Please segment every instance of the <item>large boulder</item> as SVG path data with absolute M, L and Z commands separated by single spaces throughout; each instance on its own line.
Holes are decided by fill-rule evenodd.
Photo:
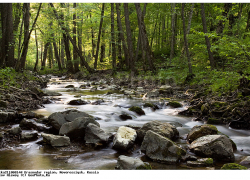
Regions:
M 88 124 L 91 123 L 97 125 L 99 128 L 100 126 L 100 124 L 99 123 L 95 121 L 94 117 L 86 116 L 88 117 L 79 117 L 74 120 L 71 122 L 64 123 L 61 127 L 59 133 L 59 135 L 65 135 L 71 138 L 71 139 L 84 138 L 85 134 L 85 130 Z
M 209 157 L 222 161 L 230 162 L 234 162 L 235 158 L 234 156 L 232 144 L 229 138 L 224 135 L 207 135 L 199 138 L 192 142 L 190 146 L 190 150 L 196 154 L 203 157 Z
M 120 155 L 118 158 L 116 167 L 114 168 L 121 170 L 128 170 L 145 169 L 151 169 L 151 165 L 150 167 L 149 163 L 145 163 L 139 159 L 137 158 L 129 157 L 124 155 Z
M 66 110 L 68 111 L 60 112 L 56 112 L 52 114 L 48 117 L 49 122 L 52 126 L 53 127 L 59 131 L 61 127 L 64 123 L 71 122 L 75 119 L 79 117 L 92 117 L 92 116 L 84 112 L 83 112 L 76 110 Z
M 196 139 L 203 136 L 208 135 L 213 135 L 218 133 L 218 131 L 216 127 L 216 126 L 206 124 L 204 125 L 194 126 L 189 133 L 187 137 L 188 142 L 191 143 Z
M 120 126 L 113 140 L 113 148 L 116 149 L 122 150 L 126 151 L 127 150 L 133 146 L 137 136 L 137 134 L 135 130 L 131 128 L 123 126 Z
M 85 134 L 84 141 L 85 139 L 86 143 L 99 144 L 104 144 L 108 142 L 109 137 L 107 133 L 103 131 L 100 127 L 95 124 L 91 123 L 89 123 L 86 128 L 85 130 Z
M 141 147 L 141 151 L 145 153 L 148 157 L 154 160 L 164 162 L 169 164 L 173 164 L 178 163 L 182 156 L 186 154 L 186 151 L 181 148 L 176 144 L 168 138 L 165 137 L 150 130 L 146 132 L 146 134 L 142 143 Z
M 70 138 L 66 136 L 61 136 L 49 134 L 42 133 L 41 136 L 42 134 L 43 140 L 44 142 L 49 144 L 54 147 L 69 146 L 70 144 Z
M 138 136 L 138 140 L 141 141 L 142 141 L 147 132 L 148 131 L 150 130 L 163 136 L 173 140 L 179 136 L 179 133 L 175 126 L 171 125 L 170 123 L 162 122 L 156 120 L 147 123 L 142 126 L 142 128 L 137 131 Z

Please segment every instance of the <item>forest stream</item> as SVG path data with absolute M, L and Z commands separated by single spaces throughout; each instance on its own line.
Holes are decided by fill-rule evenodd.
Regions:
M 133 112 L 129 111 L 128 108 L 133 105 L 141 105 L 146 102 L 159 102 L 159 99 L 143 99 L 139 97 L 131 99 L 124 95 L 118 91 L 114 91 L 110 94 L 106 94 L 112 90 L 102 89 L 98 89 L 92 93 L 87 89 L 83 89 L 80 93 L 64 86 L 73 85 L 77 89 L 88 82 L 74 80 L 70 81 L 59 80 L 60 78 L 53 76 L 47 87 L 43 91 L 53 91 L 61 93 L 63 96 L 55 96 L 55 101 L 51 104 L 44 104 L 44 108 L 38 109 L 32 112 L 46 116 L 48 116 L 55 112 L 64 111 L 67 109 L 76 109 L 87 113 L 95 117 L 101 128 L 106 132 L 114 134 L 120 126 L 127 125 L 132 125 L 136 127 L 142 127 L 142 125 L 153 120 L 157 120 L 173 124 L 179 132 L 179 137 L 186 137 L 192 127 L 204 124 L 200 121 L 192 121 L 192 118 L 178 115 L 178 112 L 188 108 L 183 101 L 179 101 L 185 105 L 179 108 L 172 108 L 168 106 L 163 106 L 163 108 L 154 111 L 148 107 L 143 108 L 146 115 L 138 116 Z M 0 169 L 6 169 L 45 170 L 50 169 L 75 170 L 86 170 L 90 169 L 97 170 L 114 170 L 119 156 L 124 155 L 141 158 L 145 162 L 149 162 L 153 169 L 187 169 L 187 167 L 180 164 L 171 165 L 155 162 L 146 157 L 141 151 L 139 147 L 135 148 L 131 153 L 120 152 L 112 148 L 112 142 L 106 147 L 100 148 L 96 148 L 68 149 L 61 150 L 48 146 L 44 146 L 37 143 L 42 140 L 39 132 L 39 137 L 37 140 L 19 144 L 9 149 L 2 149 L 0 152 Z M 229 136 L 237 145 L 237 151 L 234 152 L 235 158 L 235 163 L 239 163 L 242 157 L 250 155 L 250 130 L 238 130 L 232 129 L 224 125 L 216 125 L 219 131 Z M 95 101 L 102 98 L 105 101 L 99 105 L 95 105 L 89 104 L 76 106 L 67 104 L 70 100 L 77 99 L 74 96 L 81 94 L 81 99 L 87 101 Z M 133 117 L 127 121 L 122 121 L 119 116 L 123 111 Z M 186 142 L 185 138 L 179 138 L 176 142 L 179 146 L 184 148 L 188 146 Z M 214 165 L 215 169 L 219 169 L 224 164 L 216 163 Z M 209 169 L 205 167 L 195 167 L 192 169 Z M 18 126 L 17 123 L 11 126 Z M 60 159 L 55 157 L 65 157 Z

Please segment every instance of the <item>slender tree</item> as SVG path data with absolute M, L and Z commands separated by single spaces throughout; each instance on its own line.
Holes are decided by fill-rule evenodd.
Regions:
M 154 65 L 153 62 L 153 57 L 151 49 L 149 45 L 149 43 L 147 35 L 146 28 L 144 23 L 144 19 L 141 11 L 140 5 L 139 3 L 135 3 L 136 11 L 137 11 L 137 15 L 138 25 L 142 35 L 142 46 L 144 51 L 146 51 L 147 58 L 149 63 L 149 69 L 154 72 L 156 70 Z
M 122 43 L 124 53 L 126 66 L 129 67 L 128 51 L 125 40 L 124 35 L 124 33 L 121 21 L 120 14 L 120 4 L 118 3 L 116 3 L 117 20 L 118 24 L 118 31 L 121 33 L 119 33 Z
M 182 3 L 182 8 L 181 13 L 183 24 L 183 30 L 184 40 L 186 52 L 187 58 L 188 60 L 189 74 L 193 74 L 192 71 L 192 67 L 190 57 L 188 46 L 188 41 L 186 35 L 187 34 L 185 24 L 185 20 L 184 13 L 185 3 Z
M 111 38 L 112 54 L 112 65 L 114 71 L 116 68 L 116 54 L 115 39 L 114 24 L 114 3 L 111 3 Z
M 98 36 L 97 45 L 95 57 L 94 68 L 95 70 L 97 68 L 97 64 L 99 51 L 100 40 L 101 36 L 102 29 L 103 19 L 104 13 L 105 3 L 102 3 L 101 18 L 99 27 L 99 31 Z
M 128 52 L 129 56 L 129 62 L 130 68 L 132 73 L 135 73 L 134 55 L 133 49 L 133 45 L 132 36 L 129 17 L 128 3 L 124 3 L 124 6 L 125 20 L 126 27 L 127 37 Z
M 77 44 L 77 40 L 76 39 L 78 38 L 76 37 L 77 35 L 76 19 L 76 11 L 77 3 L 73 3 L 73 8 L 75 9 L 73 15 L 73 40 L 75 44 Z M 75 48 L 73 49 L 73 53 L 74 69 L 74 73 L 80 72 L 79 71 L 79 65 L 78 58 L 78 54 Z
M 174 56 L 175 50 L 175 44 L 176 28 L 176 14 L 175 5 L 177 4 L 173 3 L 171 5 L 172 11 L 171 26 L 172 33 L 171 36 L 171 45 L 170 60 L 170 65 Z
M 215 62 L 213 56 L 213 54 L 210 49 L 211 47 L 210 41 L 208 37 L 208 36 L 205 35 L 205 39 L 208 53 L 210 62 L 210 65 L 212 69 L 215 68 Z M 204 3 L 201 3 L 201 14 L 203 29 L 203 31 L 206 35 L 207 31 L 207 27 L 206 23 L 205 10 Z

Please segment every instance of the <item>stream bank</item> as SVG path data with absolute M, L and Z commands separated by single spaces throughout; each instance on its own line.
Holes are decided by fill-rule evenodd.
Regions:
M 203 125 L 204 122 L 194 121 L 190 118 L 178 116 L 178 113 L 187 109 L 188 105 L 186 101 L 180 100 L 181 107 L 174 108 L 169 105 L 169 97 L 177 94 L 170 90 L 169 86 L 165 86 L 165 91 L 161 87 L 159 91 L 154 90 L 143 92 L 145 87 L 133 89 L 119 86 L 112 83 L 104 82 L 107 80 L 81 81 L 60 77 L 60 78 L 52 76 L 47 88 L 43 90 L 45 94 L 50 95 L 45 97 L 47 104 L 43 104 L 44 108 L 38 109 L 30 113 L 23 114 L 22 121 L 9 123 L 1 127 L 1 131 L 5 132 L 3 136 L 4 141 L 16 139 L 16 145 L 10 144 L 2 149 L 1 153 L 6 154 L 6 158 L 1 158 L 2 168 L 17 169 L 57 169 L 114 169 L 117 165 L 117 160 L 122 155 L 128 156 L 134 158 L 140 158 L 143 162 L 147 162 L 151 165 L 152 169 L 220 169 L 224 163 L 215 160 L 212 166 L 204 167 L 196 167 L 188 161 L 197 160 L 197 156 L 193 152 L 189 151 L 190 144 L 187 143 L 187 136 L 195 125 Z M 122 151 L 112 148 L 114 142 L 112 140 L 120 127 L 124 126 L 139 131 L 144 125 L 155 120 L 166 123 L 168 123 L 176 128 L 180 136 L 172 141 L 188 153 L 189 157 L 178 158 L 178 163 L 171 164 L 161 163 L 157 161 L 153 161 L 152 157 L 144 154 L 148 152 L 144 149 L 141 153 L 141 143 L 136 143 L 126 151 Z M 54 113 L 69 111 L 75 110 L 86 113 L 93 117 L 103 131 L 108 134 L 108 140 L 105 146 L 87 144 L 83 141 L 74 140 L 70 141 L 70 146 L 62 147 L 54 147 L 45 143 L 42 133 L 58 135 L 52 127 L 49 117 Z M 240 163 L 243 158 L 249 155 L 248 131 L 235 131 L 223 125 L 216 125 L 217 129 L 222 133 L 227 135 L 237 144 L 237 151 L 234 150 L 235 162 Z M 138 114 L 128 110 L 133 106 L 140 106 L 146 115 L 139 116 Z M 22 137 L 24 133 L 35 134 L 35 140 L 23 140 Z M 83 105 L 72 105 L 68 104 L 73 100 L 78 100 Z M 10 157 L 16 157 L 17 161 L 14 167 Z M 34 167 L 27 163 L 23 164 L 22 161 L 27 161 L 36 165 Z M 198 156 L 198 161 L 208 161 L 201 158 L 203 157 Z M 17 134 L 10 134 L 10 128 L 14 133 L 17 129 Z M 159 94 L 163 94 L 162 99 L 158 98 Z M 18 131 L 19 126 L 22 132 Z M 200 166 L 200 162 L 195 165 Z M 150 96 L 142 96 L 146 94 Z

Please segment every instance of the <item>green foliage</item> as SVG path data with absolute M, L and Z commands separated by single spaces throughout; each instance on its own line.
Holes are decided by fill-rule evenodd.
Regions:
M 29 71 L 25 71 L 21 73 L 20 72 L 16 72 L 13 68 L 6 67 L 6 68 L 0 70 L 0 85 L 5 89 L 9 89 L 10 86 L 15 86 L 13 87 L 21 88 L 23 82 L 28 80 L 33 81 L 38 80 L 38 78 L 32 75 L 33 74 Z

